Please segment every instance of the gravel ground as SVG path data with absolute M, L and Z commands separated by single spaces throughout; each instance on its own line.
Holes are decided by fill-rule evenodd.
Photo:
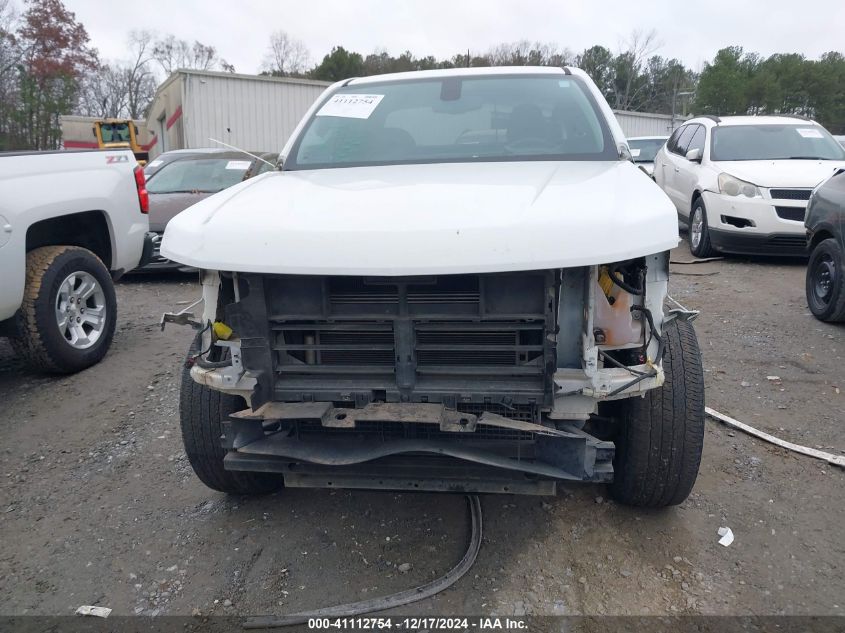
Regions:
M 115 614 L 228 615 L 283 613 L 386 594 L 422 583 L 441 574 L 459 559 L 466 544 L 468 512 L 462 496 L 368 492 L 290 490 L 264 498 L 230 498 L 207 489 L 194 477 L 183 452 L 178 429 L 178 375 L 192 333 L 176 326 L 160 333 L 157 323 L 161 312 L 198 295 L 192 277 L 136 277 L 118 284 L 120 315 L 112 351 L 100 365 L 72 377 L 47 377 L 27 372 L 0 340 L 0 431 L 0 590 L 3 614 L 71 614 L 80 604 L 110 606 Z M 623 614 L 840 615 L 845 612 L 843 531 L 845 472 L 818 460 L 796 455 L 708 420 L 702 469 L 692 496 L 679 507 L 663 511 L 634 510 L 610 502 L 602 486 L 564 485 L 556 498 L 485 496 L 482 501 L 486 524 L 481 555 L 470 574 L 438 597 L 401 610 L 411 614 Z M 673 266 L 672 295 L 702 314 L 696 325 L 704 355 L 708 405 L 788 440 L 843 453 L 845 327 L 818 323 L 807 310 L 803 296 L 803 262 L 734 258 L 718 262 Z M 731 526 L 737 540 L 728 548 L 717 545 L 719 526 Z M 672 259 L 690 260 L 682 245 Z

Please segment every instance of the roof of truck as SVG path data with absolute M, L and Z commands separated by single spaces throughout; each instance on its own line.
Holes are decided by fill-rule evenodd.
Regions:
M 346 85 L 360 85 L 412 79 L 436 79 L 450 77 L 473 76 L 518 75 L 547 75 L 551 74 L 572 75 L 582 75 L 583 71 L 577 68 L 567 67 L 535 66 L 497 66 L 495 67 L 475 67 L 440 69 L 386 74 L 355 78 L 348 81 Z

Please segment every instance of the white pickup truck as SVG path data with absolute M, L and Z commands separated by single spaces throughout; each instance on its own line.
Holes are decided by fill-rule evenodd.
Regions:
M 148 200 L 143 173 L 130 150 L 1 153 L 0 163 L 0 336 L 8 336 L 15 350 L 34 367 L 47 372 L 66 373 L 78 371 L 98 362 L 107 352 L 114 333 L 117 309 L 113 280 L 143 263 L 153 250 L 148 233 Z

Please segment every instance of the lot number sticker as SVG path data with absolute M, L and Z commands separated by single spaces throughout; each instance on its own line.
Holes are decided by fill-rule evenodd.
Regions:
M 349 118 L 368 119 L 372 113 L 384 97 L 384 95 L 370 94 L 336 94 L 329 99 L 316 114 L 316 116 L 332 116 Z
M 250 161 L 242 160 L 231 160 L 227 162 L 225 169 L 230 170 L 244 170 L 248 169 L 250 165 Z
M 823 138 L 822 134 L 819 130 L 811 128 L 797 128 L 797 132 L 804 138 Z

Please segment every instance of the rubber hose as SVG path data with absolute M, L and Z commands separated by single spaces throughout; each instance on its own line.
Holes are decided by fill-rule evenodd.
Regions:
M 335 617 L 348 617 L 383 611 L 422 600 L 442 592 L 456 582 L 469 571 L 477 558 L 481 546 L 482 536 L 482 515 L 479 495 L 471 494 L 466 496 L 470 508 L 471 524 L 471 535 L 468 547 L 463 557 L 456 566 L 437 579 L 421 586 L 383 597 L 282 616 L 258 616 L 249 618 L 243 625 L 245 629 L 276 628 L 306 623 L 312 618 Z
M 617 276 L 617 268 L 614 266 L 610 266 L 608 270 L 608 274 L 613 283 L 626 292 L 633 295 L 638 296 L 643 295 L 643 287 L 638 288 L 631 286 Z M 640 278 L 642 281 L 642 277 L 640 274 Z

